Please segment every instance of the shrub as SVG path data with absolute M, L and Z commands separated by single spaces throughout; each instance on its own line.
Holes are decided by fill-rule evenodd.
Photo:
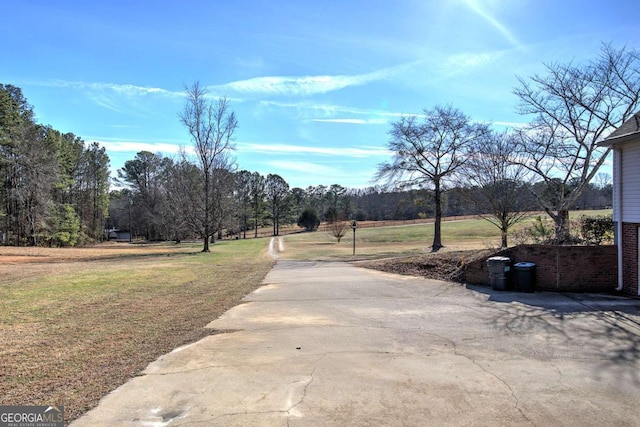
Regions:
M 612 216 L 582 216 L 580 219 L 580 230 L 585 243 L 592 245 L 600 245 L 604 241 L 612 241 L 614 229 Z
M 551 244 L 555 243 L 555 226 L 553 222 L 550 218 L 546 217 L 537 216 L 534 221 L 529 224 L 517 229 L 511 233 L 511 239 L 517 244 L 526 244 L 530 243 L 539 244 Z M 568 240 L 575 240 L 571 238 Z M 572 228 L 570 223 L 570 229 Z
M 597 216 L 593 217 L 583 216 L 579 219 L 573 219 L 569 221 L 569 229 L 571 233 L 565 243 L 568 244 L 599 245 L 604 242 L 613 241 L 613 221 L 611 216 Z M 517 244 L 535 243 L 536 244 L 556 244 L 554 222 L 549 218 L 537 216 L 534 222 L 514 231 L 511 235 L 511 239 Z
M 320 223 L 319 217 L 316 211 L 312 208 L 306 208 L 301 214 L 298 220 L 298 226 L 304 227 L 306 231 L 316 231 Z

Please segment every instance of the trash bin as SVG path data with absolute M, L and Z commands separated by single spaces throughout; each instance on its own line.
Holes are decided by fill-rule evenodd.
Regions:
M 536 277 L 535 273 L 535 269 L 536 265 L 530 262 L 519 262 L 514 265 L 515 278 L 516 290 L 522 292 L 526 292 L 530 293 L 535 292 Z
M 487 264 L 489 276 L 489 282 L 493 290 L 499 290 L 504 291 L 510 288 L 509 280 L 510 266 L 511 259 L 507 257 L 496 256 L 487 259 Z

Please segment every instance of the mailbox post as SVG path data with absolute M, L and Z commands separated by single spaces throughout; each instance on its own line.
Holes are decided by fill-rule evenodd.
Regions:
M 352 220 L 354 221 L 351 221 L 351 227 L 353 230 L 353 256 L 355 256 L 356 244 L 356 230 L 358 227 L 357 221 L 356 220 Z

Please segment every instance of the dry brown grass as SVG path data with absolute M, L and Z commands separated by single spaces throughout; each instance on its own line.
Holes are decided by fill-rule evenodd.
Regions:
M 74 419 L 98 403 L 101 397 L 138 373 L 159 356 L 179 346 L 196 340 L 210 333 L 204 326 L 240 301 L 242 297 L 257 287 L 274 263 L 265 253 L 266 240 L 218 242 L 207 255 L 200 253 L 200 244 L 174 245 L 108 245 L 76 249 L 0 248 L 0 405 L 64 405 L 67 420 Z
M 3 266 L 27 263 L 47 263 L 103 260 L 123 258 L 142 257 L 157 255 L 173 255 L 181 253 L 196 253 L 201 245 L 187 244 L 182 245 L 164 244 L 135 244 L 107 242 L 97 245 L 78 248 L 57 248 L 0 246 L 0 262 Z

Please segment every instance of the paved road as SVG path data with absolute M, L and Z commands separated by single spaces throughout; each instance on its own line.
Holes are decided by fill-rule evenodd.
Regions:
M 404 277 L 358 268 L 348 264 L 279 261 L 261 288 L 246 297 L 246 301 L 207 326 L 221 332 L 161 357 L 135 378 L 104 398 L 99 406 L 71 425 L 75 426 L 383 426 L 605 426 L 640 426 L 640 301 L 591 295 L 519 294 L 430 280 Z

